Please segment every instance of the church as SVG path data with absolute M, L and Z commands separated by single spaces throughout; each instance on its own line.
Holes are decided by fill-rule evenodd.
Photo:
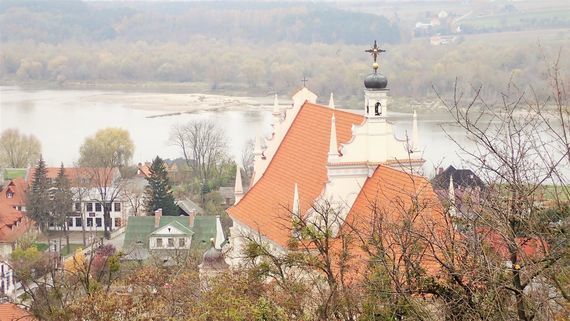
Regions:
M 262 146 L 261 139 L 257 138 L 254 151 L 254 171 L 248 192 L 244 194 L 239 169 L 236 174 L 235 204 L 227 210 L 233 222 L 225 260 L 232 266 L 238 266 L 244 262 L 242 254 L 248 238 L 253 236 L 261 239 L 276 253 L 287 253 L 291 238 L 295 238 L 294 220 L 296 215 L 310 220 L 314 216 L 315 224 L 319 224 L 314 212 L 317 204 L 325 202 L 336 210 L 331 229 L 333 238 L 349 226 L 369 230 L 376 213 L 381 212 L 390 220 L 398 220 L 402 213 L 419 202 L 423 204 L 420 215 L 427 228 L 437 225 L 443 210 L 428 180 L 422 176 L 423 162 L 417 130 L 417 118 L 414 112 L 412 134 L 396 138 L 393 125 L 389 118 L 389 93 L 387 77 L 380 73 L 377 58 L 382 51 L 375 42 L 373 48 L 365 51 L 373 56 L 372 72 L 365 77 L 363 103 L 361 109 L 347 110 L 336 109 L 332 93 L 328 105 L 318 104 L 316 95 L 304 87 L 293 96 L 293 105 L 280 108 L 276 98 L 273 111 L 272 133 Z

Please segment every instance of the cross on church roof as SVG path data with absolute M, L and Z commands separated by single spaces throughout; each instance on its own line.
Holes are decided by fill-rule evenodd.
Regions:
M 304 76 L 302 80 L 301 80 L 303 83 L 303 87 L 306 87 L 306 82 L 309 80 Z
M 381 53 L 386 52 L 386 50 L 379 48 L 377 44 L 377 42 L 375 39 L 373 47 L 370 49 L 365 50 L 365 52 L 367 52 L 371 54 L 374 60 L 374 64 L 375 62 L 376 64 L 377 58 L 380 54 Z

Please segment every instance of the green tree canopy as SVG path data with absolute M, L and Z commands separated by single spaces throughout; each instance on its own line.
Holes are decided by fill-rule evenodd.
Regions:
M 145 188 L 144 207 L 147 212 L 152 213 L 156 210 L 161 208 L 163 212 L 163 215 L 178 215 L 170 183 L 164 162 L 158 155 L 154 160 L 150 168 L 150 175 L 147 179 L 149 185 Z
M 67 219 L 72 212 L 73 202 L 73 195 L 70 188 L 70 183 L 65 173 L 65 169 L 62 162 L 59 171 L 52 188 L 51 207 L 52 214 L 54 223 L 57 225 L 62 227 L 65 233 L 67 244 L 69 247 L 69 239 L 68 228 L 66 224 Z
M 122 167 L 128 165 L 132 158 L 134 150 L 134 144 L 131 139 L 128 131 L 120 128 L 106 128 L 100 130 L 93 136 L 86 138 L 83 144 L 80 148 L 80 157 L 79 162 L 81 166 L 90 167 L 104 167 L 113 168 Z
M 32 135 L 27 136 L 21 133 L 16 129 L 5 129 L 0 135 L 0 166 L 12 167 L 13 168 L 24 168 L 35 163 L 40 156 L 41 149 L 41 145 L 38 139 Z
M 40 154 L 40 158 L 34 172 L 33 180 L 26 199 L 26 211 L 28 216 L 37 223 L 41 230 L 45 229 L 50 220 L 50 215 L 51 203 L 49 191 L 51 185 L 47 177 L 47 170 L 45 162 Z

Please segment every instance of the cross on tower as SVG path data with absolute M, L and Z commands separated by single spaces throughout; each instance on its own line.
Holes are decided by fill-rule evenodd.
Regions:
M 303 87 L 306 87 L 306 82 L 307 84 L 308 79 L 304 76 L 302 80 L 301 80 L 303 83 Z
M 364 51 L 371 54 L 373 58 L 376 64 L 377 58 L 380 54 L 381 53 L 386 52 L 386 50 L 379 48 L 377 44 L 377 42 L 375 39 L 373 47 Z

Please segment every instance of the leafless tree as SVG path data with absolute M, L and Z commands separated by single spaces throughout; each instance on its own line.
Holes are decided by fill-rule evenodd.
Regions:
M 144 195 L 144 185 L 146 185 L 146 180 L 142 183 L 137 181 L 133 179 L 131 179 L 127 181 L 126 180 L 123 188 L 121 192 L 121 198 L 125 199 L 129 204 L 134 216 L 138 216 L 141 209 L 143 205 Z
M 194 175 L 202 181 L 211 179 L 215 173 L 220 162 L 226 158 L 227 148 L 225 135 L 222 129 L 218 128 L 215 123 L 209 120 L 201 120 L 197 121 L 192 121 L 182 125 L 177 125 L 172 128 L 171 137 L 171 143 L 179 148 L 187 164 L 193 171 Z
M 465 243 L 464 262 L 476 265 L 471 267 L 481 273 L 479 281 L 495 296 L 495 307 L 490 309 L 504 320 L 517 318 L 522 321 L 550 319 L 564 306 L 558 303 L 559 294 L 553 295 L 553 286 L 547 279 L 568 257 L 568 237 L 565 231 L 568 222 L 559 218 L 553 219 L 545 214 L 548 203 L 548 186 L 554 187 L 554 198 L 561 198 L 557 190 L 566 185 L 563 169 L 568 163 L 568 150 L 565 140 L 565 129 L 544 121 L 546 116 L 540 117 L 536 111 L 544 106 L 530 94 L 509 84 L 498 102 L 490 102 L 482 96 L 481 86 L 473 88 L 470 97 L 466 98 L 456 83 L 454 96 L 449 100 L 441 98 L 453 117 L 456 125 L 465 131 L 472 146 L 461 145 L 452 135 L 448 134 L 449 138 L 456 143 L 465 161 L 481 174 L 487 185 L 487 190 L 469 215 L 464 215 L 465 236 L 474 246 Z M 460 287 L 469 274 L 469 270 L 451 271 L 456 268 L 447 258 L 442 260 L 451 273 L 462 277 L 454 280 Z M 489 247 L 495 250 L 492 254 L 485 250 Z M 469 291 L 477 292 L 470 286 Z M 555 207 L 554 211 L 564 210 Z
M 245 184 L 247 185 L 253 174 L 254 166 L 254 141 L 253 139 L 249 139 L 244 146 L 241 157 L 242 165 L 243 169 L 245 173 L 245 178 L 244 176 Z

